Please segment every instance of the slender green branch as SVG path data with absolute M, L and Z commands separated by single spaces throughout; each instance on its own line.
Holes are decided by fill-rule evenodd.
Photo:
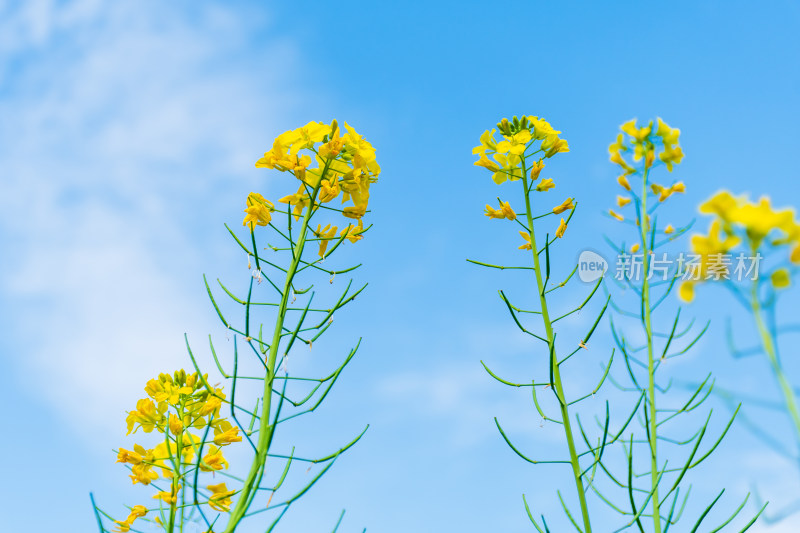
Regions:
M 560 371 L 560 365 L 557 358 L 555 347 L 555 338 L 549 312 L 541 266 L 536 242 L 530 196 L 528 189 L 527 167 L 523 158 L 522 165 L 522 183 L 525 200 L 526 216 L 540 304 L 541 314 L 549 347 L 554 391 L 559 398 L 559 404 L 565 435 L 567 441 L 575 486 L 580 505 L 583 525 L 585 533 L 591 533 L 592 529 L 583 483 L 581 477 L 581 467 L 577 453 L 572 429 L 568 404 L 565 400 L 565 396 Z
M 308 205 L 305 209 L 297 241 L 292 250 L 292 259 L 286 273 L 282 295 L 276 319 L 272 342 L 270 345 L 264 384 L 261 418 L 259 422 L 257 450 L 235 506 L 231 511 L 225 533 L 232 533 L 246 514 L 257 487 L 256 479 L 260 479 L 266 464 L 269 448 L 274 430 L 274 424 L 270 424 L 270 418 L 272 403 L 272 392 L 279 349 L 293 281 L 300 264 L 307 237 L 309 224 L 320 185 L 316 185 Z M 327 161 L 322 171 L 323 178 L 326 174 L 331 162 Z

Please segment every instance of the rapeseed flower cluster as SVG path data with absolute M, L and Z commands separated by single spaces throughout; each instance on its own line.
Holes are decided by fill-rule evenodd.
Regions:
M 635 119 L 625 123 L 620 127 L 621 131 L 614 142 L 609 147 L 610 160 L 618 166 L 622 172 L 617 179 L 618 184 L 627 192 L 617 196 L 617 207 L 623 208 L 637 198 L 633 191 L 628 177 L 639 173 L 644 177 L 655 164 L 657 159 L 671 172 L 676 164 L 680 164 L 683 154 L 679 141 L 680 130 L 669 126 L 659 117 L 654 131 L 652 120 L 646 126 L 638 127 Z M 647 194 L 653 194 L 661 203 L 674 194 L 685 192 L 685 185 L 680 181 L 667 186 L 652 182 L 648 180 L 646 185 L 649 190 Z M 619 221 L 624 220 L 624 215 L 612 210 L 608 213 Z
M 800 264 L 800 224 L 796 218 L 794 210 L 790 208 L 778 209 L 773 208 L 769 197 L 761 197 L 758 202 L 751 202 L 746 195 L 736 196 L 727 191 L 721 191 L 699 206 L 699 212 L 713 216 L 708 232 L 704 235 L 694 235 L 691 240 L 692 252 L 700 257 L 700 279 L 684 281 L 680 289 L 680 297 L 685 301 L 693 301 L 695 284 L 710 279 L 720 279 L 720 277 L 707 275 L 720 271 L 727 273 L 729 263 L 724 256 L 742 244 L 751 257 L 767 256 L 765 248 L 775 249 L 786 248 L 789 263 Z M 769 277 L 776 290 L 790 286 L 790 271 L 785 265 L 774 270 Z
M 341 213 L 346 218 L 357 222 L 348 224 L 340 230 L 337 226 L 318 227 L 314 233 L 320 242 L 319 256 L 323 257 L 329 240 L 335 239 L 338 231 L 339 237 L 355 242 L 361 239 L 365 230 L 362 219 L 368 208 L 370 185 L 377 181 L 380 171 L 373 146 L 345 122 L 345 134 L 334 120 L 330 125 L 319 122 L 310 122 L 302 127 L 285 132 L 276 138 L 271 149 L 255 163 L 255 167 L 273 169 L 294 175 L 300 182 L 297 192 L 279 199 L 279 203 L 287 204 L 289 210 L 296 220 L 300 218 L 304 210 L 311 205 L 314 211 L 323 206 Z M 270 224 L 276 206 L 257 192 L 247 196 L 244 223 L 253 231 L 256 225 L 265 226 Z M 351 204 L 339 209 L 324 205 L 340 197 L 342 204 Z
M 496 129 L 487 130 L 480 136 L 480 144 L 473 149 L 473 154 L 478 156 L 478 160 L 474 164 L 490 171 L 494 182 L 498 184 L 522 180 L 526 183 L 526 197 L 531 191 L 544 192 L 556 187 L 552 178 L 538 179 L 545 166 L 545 160 L 563 152 L 569 152 L 568 141 L 559 137 L 560 131 L 555 130 L 545 119 L 530 115 L 519 118 L 515 116 L 510 121 L 505 118 L 498 123 Z M 507 201 L 498 200 L 500 205 L 497 209 L 487 204 L 485 208 L 485 215 L 491 219 L 499 219 L 516 220 L 517 214 Z M 568 198 L 552 209 L 552 213 L 559 214 L 575 208 L 573 198 Z M 530 234 L 520 231 L 524 242 L 519 249 L 530 249 Z M 566 222 L 562 219 L 555 236 L 562 237 L 566 229 Z
M 172 508 L 176 506 L 182 485 L 181 481 L 187 470 L 197 468 L 203 472 L 215 472 L 228 468 L 229 464 L 222 453 L 222 447 L 242 440 L 238 428 L 218 415 L 225 396 L 222 390 L 208 385 L 207 376 L 197 373 L 187 374 L 183 369 L 170 374 L 161 373 L 157 378 L 149 380 L 144 389 L 148 396 L 137 401 L 136 408 L 128 413 L 126 421 L 128 434 L 135 433 L 140 429 L 145 433 L 157 432 L 163 435 L 163 440 L 150 450 L 139 444 L 134 444 L 132 450 L 120 448 L 117 457 L 117 461 L 129 465 L 133 484 L 149 485 L 161 478 L 171 484 L 169 490 L 158 490 L 153 498 Z M 232 491 L 214 490 L 219 486 L 208 486 L 211 493 L 208 503 L 214 510 L 228 511 Z M 134 506 L 125 521 L 116 521 L 118 531 L 128 531 L 135 520 L 146 515 L 151 510 L 141 505 Z M 190 430 L 204 430 L 213 435 L 213 439 L 206 441 L 197 433 Z M 195 458 L 201 452 L 202 458 Z

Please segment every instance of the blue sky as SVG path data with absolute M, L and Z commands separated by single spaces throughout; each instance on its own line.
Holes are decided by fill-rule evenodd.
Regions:
M 245 195 L 253 189 L 273 198 L 292 192 L 285 178 L 252 167 L 277 134 L 312 120 L 348 120 L 374 144 L 384 173 L 371 198 L 373 230 L 354 252 L 365 264 L 356 278 L 371 284 L 331 336 L 331 346 L 343 348 L 362 335 L 362 350 L 322 410 L 292 430 L 294 440 L 331 450 L 370 422 L 368 436 L 288 515 L 284 531 L 326 531 L 346 506 L 345 531 L 530 531 L 519 498 L 524 491 L 548 515 L 559 516 L 554 497 L 560 471 L 523 464 L 499 439 L 491 417 L 500 416 L 514 436 L 545 454 L 558 448 L 558 432 L 540 426 L 528 399 L 493 382 L 477 363 L 482 358 L 510 375 L 528 376 L 534 367 L 533 347 L 517 333 L 496 296 L 497 288 L 525 291 L 525 279 L 470 266 L 465 257 L 515 262 L 516 231 L 485 219 L 482 206 L 503 192 L 473 162 L 471 151 L 481 133 L 506 115 L 536 114 L 550 120 L 570 143 L 571 152 L 547 165 L 558 186 L 553 199 L 576 195 L 581 206 L 558 253 L 564 267 L 585 247 L 602 249 L 601 234 L 620 230 L 603 215 L 617 192 L 606 150 L 622 121 L 660 116 L 679 129 L 686 158 L 674 175 L 687 184 L 687 193 L 668 206 L 677 224 L 692 219 L 698 203 L 720 188 L 773 196 L 777 205 L 800 205 L 796 165 L 800 80 L 798 64 L 800 6 L 793 2 L 571 3 L 568 7 L 544 2 L 351 2 L 346 4 L 281 2 L 82 2 L 0 2 L 0 317 L 5 325 L 0 347 L 6 380 L 4 502 L 17 512 L 2 519 L 9 529 L 90 531 L 89 490 L 110 510 L 140 498 L 109 450 L 123 444 L 124 417 L 153 373 L 188 366 L 182 333 L 201 346 L 208 333 L 227 342 L 202 287 L 202 275 L 242 281 L 246 261 L 228 237 L 222 223 L 239 225 Z M 756 479 L 765 495 L 780 503 L 800 488 L 797 474 L 738 426 L 696 479 L 729 488 L 728 508 Z M 680 371 L 689 379 L 712 369 L 726 387 L 771 395 L 771 382 L 757 361 L 733 362 L 721 344 L 723 319 L 719 318 Z M 723 291 L 704 287 L 691 311 L 700 319 L 735 312 Z M 610 343 L 605 333 L 595 341 L 600 353 Z M 788 532 L 787 523 L 755 531 Z M 580 316 L 565 329 L 584 328 Z

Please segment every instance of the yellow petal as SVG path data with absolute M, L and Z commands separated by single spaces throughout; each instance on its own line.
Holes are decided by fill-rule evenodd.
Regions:
M 680 284 L 678 296 L 681 300 L 685 302 L 689 303 L 693 301 L 695 296 L 695 290 L 694 283 L 687 281 Z
M 788 270 L 784 268 L 780 268 L 774 272 L 771 276 L 771 281 L 773 286 L 778 289 L 788 288 L 791 284 L 790 274 Z

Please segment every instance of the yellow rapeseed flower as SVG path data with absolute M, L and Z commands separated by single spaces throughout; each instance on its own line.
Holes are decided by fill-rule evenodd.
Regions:
M 662 202 L 668 198 L 675 193 L 685 193 L 685 186 L 682 182 L 678 182 L 669 187 L 664 187 L 655 183 L 651 184 L 651 189 L 653 193 L 659 195 L 659 201 Z
M 546 150 L 544 158 L 550 158 L 558 153 L 569 152 L 568 142 L 564 139 L 560 139 L 556 134 L 546 137 L 541 144 L 541 149 Z
M 790 255 L 790 261 L 794 263 L 800 263 L 800 244 L 799 244 L 793 248 Z
M 144 391 L 159 404 L 166 402 L 173 406 L 178 404 L 182 395 L 188 395 L 193 392 L 193 388 L 180 383 L 175 383 L 172 376 L 168 374 L 161 374 L 158 379 L 152 379 L 148 381 Z
M 481 144 L 475 147 L 472 152 L 473 154 L 478 155 L 478 154 L 485 155 L 486 151 L 490 150 L 493 151 L 497 151 L 497 147 L 494 135 L 496 131 L 495 129 L 487 130 L 481 135 L 480 140 Z
M 694 235 L 691 240 L 692 249 L 695 253 L 703 255 L 722 254 L 726 253 L 736 246 L 740 242 L 739 238 L 733 235 L 726 234 L 723 240 L 720 235 L 722 227 L 719 221 L 713 220 L 711 224 L 707 235 Z
M 557 238 L 562 238 L 567 228 L 567 225 L 563 217 L 562 219 L 561 217 L 559 226 L 557 229 L 555 234 Z
M 179 418 L 174 414 L 170 414 L 169 418 L 169 422 L 168 422 L 170 430 L 174 435 L 180 434 L 183 429 L 183 424 Z
M 636 118 L 623 124 L 620 129 L 634 139 L 635 142 L 640 143 L 644 142 L 649 136 L 652 130 L 652 122 L 647 126 L 641 128 L 637 128 L 636 123 Z
M 530 250 L 532 249 L 531 244 L 531 239 L 530 234 L 526 232 L 520 231 L 519 233 L 526 242 L 524 244 L 519 246 L 518 249 L 526 250 Z
M 553 180 L 549 178 L 545 178 L 537 185 L 536 190 L 537 191 L 541 192 L 549 190 L 555 187 L 554 181 Z
M 338 181 L 339 180 L 333 179 L 334 180 L 324 179 L 321 184 L 318 197 L 320 202 L 325 203 L 329 202 L 336 198 L 339 194 L 340 188 Z
M 365 230 L 363 226 L 363 221 L 359 219 L 358 225 L 354 225 L 350 224 L 344 228 L 340 231 L 340 236 L 345 235 L 350 242 L 354 243 L 363 238 L 362 234 Z
M 695 283 L 692 281 L 683 281 L 680 286 L 678 295 L 681 300 L 685 302 L 689 303 L 693 301 L 695 296 Z
M 168 492 L 166 491 L 160 491 L 156 493 L 152 498 L 162 501 L 167 504 L 170 505 L 177 503 L 177 497 L 181 487 L 180 483 L 174 487 L 174 489 Z
M 348 150 L 352 150 L 356 154 L 368 162 L 375 162 L 375 149 L 364 137 L 357 133 L 349 124 L 345 122 L 345 128 L 347 132 L 344 136 L 345 144 Z
M 487 203 L 485 211 L 485 216 L 489 217 L 493 219 L 501 219 L 516 220 L 516 214 L 510 206 L 508 202 L 504 202 L 500 201 L 500 209 L 495 210 Z
M 527 130 L 522 130 L 511 136 L 504 136 L 504 140 L 497 143 L 496 150 L 499 153 L 510 153 L 519 156 L 523 154 L 528 143 L 532 138 L 531 133 Z
M 134 451 L 130 451 L 120 447 L 117 458 L 117 462 L 127 463 L 133 465 L 141 464 L 147 452 L 141 445 L 134 444 Z
M 626 175 L 625 174 L 621 175 L 617 178 L 618 183 L 625 189 L 629 191 L 631 191 L 631 187 Z
M 144 485 L 148 485 L 154 480 L 158 479 L 158 474 L 152 470 L 152 465 L 150 464 L 142 463 L 131 466 L 131 473 L 129 476 L 131 479 L 133 484 L 140 483 Z
M 366 208 L 363 206 L 348 206 L 343 209 L 343 216 L 349 218 L 358 220 L 362 218 L 366 213 Z
M 699 207 L 700 212 L 714 215 L 709 236 L 695 235 L 692 239 L 692 243 L 712 251 L 701 250 L 701 253 L 712 253 L 718 248 L 724 248 L 723 252 L 738 244 L 743 237 L 752 253 L 757 253 L 764 242 L 773 249 L 785 245 L 789 248 L 788 259 L 794 263 L 800 263 L 800 226 L 795 218 L 794 209 L 774 209 L 768 197 L 761 197 L 758 202 L 752 202 L 745 196 L 733 196 L 729 191 L 719 191 Z M 788 274 L 777 270 L 772 281 L 775 288 L 783 288 L 785 283 L 789 283 Z M 719 236 L 721 230 L 726 236 L 723 241 Z
M 255 164 L 256 168 L 263 168 L 276 169 L 280 171 L 284 171 L 294 167 L 293 159 L 296 160 L 296 156 L 291 156 L 288 152 L 290 146 L 282 145 L 280 137 L 275 139 L 272 149 L 264 153 L 264 156 L 257 160 Z
M 208 453 L 203 457 L 203 461 L 200 465 L 200 469 L 207 472 L 214 471 L 218 471 L 228 467 L 229 465 L 228 461 L 224 458 L 220 447 L 210 445 Z
M 149 433 L 156 429 L 163 432 L 163 424 L 165 417 L 163 413 L 166 411 L 166 404 L 162 407 L 157 408 L 151 399 L 144 398 L 137 401 L 136 410 L 129 412 L 127 419 L 126 418 L 128 433 L 135 432 L 140 426 L 145 433 Z
M 320 239 L 318 256 L 324 257 L 329 241 L 335 238 L 338 227 L 328 224 L 322 229 L 320 224 L 317 229 L 314 233 Z
M 544 160 L 540 160 L 534 163 L 531 168 L 530 177 L 531 181 L 535 181 L 539 176 L 542 170 L 545 166 Z
M 626 173 L 622 176 L 634 173 L 635 169 L 628 164 L 619 152 L 615 152 L 610 156 L 610 161 L 618 165 L 624 169 Z
M 654 147 L 649 143 L 638 144 L 638 143 L 634 145 L 633 160 L 638 162 L 647 154 L 653 151 Z
M 246 201 L 248 207 L 244 210 L 246 214 L 243 221 L 243 225 L 248 226 L 251 230 L 254 230 L 255 225 L 264 226 L 268 225 L 271 220 L 271 214 L 274 209 L 274 204 L 266 199 L 258 193 L 252 192 L 248 196 Z
M 305 208 L 310 204 L 310 196 L 305 192 L 305 188 L 301 185 L 297 192 L 294 194 L 286 196 L 278 200 L 280 203 L 284 203 L 294 207 L 292 213 L 296 221 L 299 220 L 300 216 Z
M 501 211 L 502 211 L 505 217 L 509 220 L 516 220 L 516 214 L 510 206 L 508 202 L 500 202 Z
M 624 219 L 625 218 L 621 215 L 612 210 L 609 210 L 609 214 L 614 218 L 620 221 L 623 221 Z
M 227 445 L 234 442 L 242 442 L 242 437 L 238 435 L 239 429 L 237 426 L 232 426 L 230 422 L 226 420 L 221 420 L 214 426 L 214 443 L 221 446 Z
M 292 145 L 292 153 L 297 154 L 300 149 L 313 147 L 317 143 L 322 141 L 325 136 L 331 134 L 331 126 L 318 122 L 312 121 L 302 127 L 296 129 L 293 133 L 298 139 Z
M 237 491 L 229 490 L 228 490 L 225 483 L 208 485 L 207 488 L 213 493 L 209 498 L 208 504 L 213 509 L 222 512 L 229 512 L 232 503 L 231 496 Z
M 770 278 L 773 286 L 778 289 L 781 289 L 789 287 L 791 283 L 791 280 L 789 272 L 786 268 L 781 268 L 773 272 Z
M 675 129 L 671 128 L 658 116 L 657 121 L 658 126 L 655 134 L 663 139 L 661 140 L 665 146 L 671 146 L 677 144 L 680 133 L 680 130 L 676 128 Z
M 498 153 L 493 156 L 500 166 L 498 170 L 494 171 L 492 178 L 495 183 L 500 184 L 506 181 L 515 181 L 522 178 L 520 164 L 521 160 L 520 156 L 513 154 L 504 155 Z
M 722 190 L 716 193 L 708 200 L 699 206 L 699 212 L 707 214 L 713 214 L 718 216 L 724 220 L 730 220 L 732 214 L 744 200 L 743 198 L 735 198 L 730 192 Z
M 618 195 L 617 198 L 617 204 L 619 207 L 623 207 L 630 203 L 632 201 L 631 198 Z
M 788 223 L 792 223 L 794 218 L 794 212 L 790 209 L 786 209 L 779 211 L 772 209 L 770 200 L 766 197 L 762 197 L 757 204 L 748 202 L 738 208 L 733 214 L 732 221 L 743 225 L 754 249 L 758 247 L 763 240 L 772 230 L 783 227 Z
M 533 137 L 538 140 L 544 139 L 550 136 L 562 133 L 561 131 L 556 131 L 545 119 L 530 115 L 527 117 L 532 126 L 533 132 Z
M 129 515 L 125 521 L 113 521 L 117 524 L 115 532 L 119 533 L 122 532 L 129 532 L 134 521 L 138 518 L 146 516 L 148 511 L 143 505 L 137 505 L 132 508 Z
M 653 164 L 655 159 L 655 150 L 653 146 L 650 146 L 646 153 L 645 160 L 645 167 L 648 168 L 652 167 Z
M 615 142 L 609 145 L 609 154 L 613 156 L 614 154 L 618 154 L 621 152 L 627 151 L 628 149 L 627 145 L 624 142 L 624 138 L 621 132 L 617 137 Z
M 558 214 L 562 213 L 567 210 L 574 209 L 575 205 L 574 204 L 573 198 L 569 197 L 563 202 L 557 206 L 553 208 L 553 213 Z
M 201 417 L 210 415 L 217 416 L 223 400 L 225 396 L 220 391 L 216 391 L 216 395 L 209 395 L 206 401 L 197 406 L 197 416 Z
M 500 168 L 498 164 L 488 159 L 484 152 L 482 153 L 479 160 L 474 163 L 475 166 L 479 166 L 487 169 L 494 173 L 499 172 Z
M 664 150 L 659 154 L 659 158 L 664 162 L 668 170 L 671 172 L 674 164 L 680 164 L 684 155 L 680 146 L 671 147 L 669 146 L 665 146 Z
M 719 220 L 713 220 L 707 235 L 693 235 L 691 239 L 691 248 L 694 253 L 700 256 L 700 267 L 699 272 L 700 276 L 705 276 L 708 272 L 721 275 L 728 273 L 729 267 L 723 261 L 723 257 L 732 249 L 739 244 L 740 240 L 737 236 L 726 233 L 723 239 L 721 235 L 722 226 Z

